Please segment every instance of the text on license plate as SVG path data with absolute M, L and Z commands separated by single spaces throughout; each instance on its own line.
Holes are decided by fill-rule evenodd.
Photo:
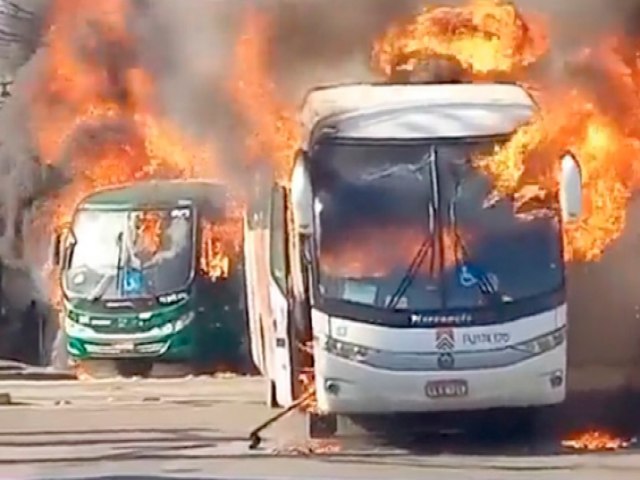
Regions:
M 121 342 L 123 343 L 118 343 L 114 345 L 117 350 L 125 352 L 130 352 L 134 350 L 134 343 L 132 342 Z
M 447 380 L 443 381 L 436 381 L 428 382 L 425 386 L 425 393 L 428 398 L 448 398 L 463 397 L 468 395 L 468 385 L 466 380 Z

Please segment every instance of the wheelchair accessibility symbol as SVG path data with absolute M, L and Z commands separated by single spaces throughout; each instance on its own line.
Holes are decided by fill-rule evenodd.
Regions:
M 143 276 L 141 271 L 131 269 L 127 270 L 124 276 L 124 282 L 123 288 L 126 293 L 132 294 L 136 294 L 141 292 L 143 288 Z
M 478 283 L 478 279 L 471 271 L 470 267 L 466 265 L 462 265 L 459 269 L 458 274 L 458 278 L 459 282 L 462 286 L 466 288 L 470 288 L 474 286 Z
M 482 282 L 483 285 L 489 288 L 498 289 L 499 285 L 498 277 L 495 274 L 486 272 L 476 266 L 466 264 L 460 266 L 457 272 L 458 282 L 465 288 L 471 288 Z

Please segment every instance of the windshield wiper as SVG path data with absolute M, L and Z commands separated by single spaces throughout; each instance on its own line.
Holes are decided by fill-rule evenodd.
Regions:
M 105 274 L 94 290 L 89 294 L 88 299 L 93 302 L 99 300 L 106 292 L 109 287 L 115 279 L 116 284 L 116 288 L 120 288 L 120 273 L 122 268 L 121 263 L 122 251 L 123 235 L 121 231 L 117 237 L 116 241 L 118 246 L 117 255 L 118 255 L 115 275 L 111 274 Z
M 88 300 L 92 302 L 99 300 L 105 293 L 108 288 L 111 284 L 113 280 L 114 276 L 111 274 L 105 274 L 100 281 L 93 291 L 88 295 Z
M 429 222 L 429 230 L 427 234 L 413 258 L 407 270 L 403 276 L 398 286 L 388 301 L 386 308 L 392 310 L 396 309 L 400 301 L 413 282 L 418 272 L 430 252 L 430 271 L 433 275 L 435 260 L 435 217 L 437 209 L 434 205 L 434 193 L 438 190 L 434 186 L 435 179 L 431 171 L 432 188 L 431 192 L 428 196 L 427 205 L 427 211 Z M 435 161 L 435 149 L 432 145 L 420 165 L 425 168 Z

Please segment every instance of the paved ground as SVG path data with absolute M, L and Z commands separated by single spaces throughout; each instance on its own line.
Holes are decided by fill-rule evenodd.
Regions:
M 636 479 L 640 477 L 640 451 L 628 450 L 612 454 L 584 455 L 561 455 L 554 439 L 546 439 L 544 445 L 519 447 L 506 445 L 479 450 L 477 445 L 464 445 L 456 441 L 382 446 L 370 438 L 343 439 L 338 453 L 304 457 L 290 447 L 305 447 L 301 418 L 291 417 L 267 432 L 264 448 L 258 451 L 247 450 L 246 434 L 269 413 L 261 406 L 262 384 L 258 378 L 194 379 L 178 380 L 120 380 L 85 382 L 0 382 L 0 393 L 9 392 L 15 405 L 0 407 L 0 478 L 16 479 L 77 477 L 92 478 L 131 474 L 150 478 L 331 478 L 428 478 L 450 479 L 543 478 L 574 479 L 578 474 L 582 480 L 605 478 Z

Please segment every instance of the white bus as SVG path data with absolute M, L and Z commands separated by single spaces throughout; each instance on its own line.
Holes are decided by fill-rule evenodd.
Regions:
M 567 315 L 562 223 L 578 219 L 582 201 L 580 165 L 569 152 L 559 159 L 559 194 L 517 205 L 510 198 L 494 198 L 492 180 L 473 166 L 472 159 L 492 152 L 532 118 L 537 107 L 526 91 L 513 84 L 459 84 L 391 85 L 353 84 L 314 89 L 306 97 L 300 117 L 305 134 L 293 171 L 289 188 L 272 183 L 256 192 L 245 221 L 246 284 L 254 361 L 266 378 L 269 404 L 287 406 L 302 394 L 298 378 L 303 368 L 313 368 L 319 412 L 310 416 L 310 435 L 323 436 L 335 433 L 337 415 L 462 411 L 510 408 L 527 413 L 565 400 L 567 359 Z M 300 354 L 303 344 L 313 344 L 313 359 Z

